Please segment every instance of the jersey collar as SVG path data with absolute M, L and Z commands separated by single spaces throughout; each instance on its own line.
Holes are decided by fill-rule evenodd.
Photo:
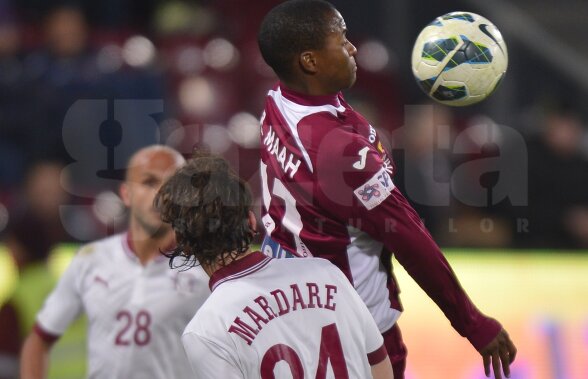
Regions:
M 331 105 L 338 108 L 341 104 L 339 98 L 339 93 L 331 95 L 309 95 L 298 92 L 286 87 L 283 83 L 280 83 L 279 86 L 280 91 L 283 97 L 293 102 L 301 105 L 310 106 L 314 106 Z
M 131 236 L 130 230 L 126 232 L 125 233 L 122 240 L 123 249 L 125 253 L 126 256 L 134 262 L 138 262 L 138 258 L 134 249 L 133 242 Z
M 131 231 L 127 230 L 123 237 L 122 243 L 125 254 L 128 258 L 134 262 L 139 262 L 132 238 Z M 167 257 L 163 254 L 159 254 L 154 258 L 154 262 L 160 263 L 166 261 Z M 169 246 L 162 250 L 163 252 L 167 252 L 172 250 L 176 246 L 174 245 Z
M 209 282 L 209 286 L 212 291 L 221 284 L 227 281 L 244 277 L 261 269 L 273 258 L 271 258 L 258 251 L 256 251 L 248 255 L 241 259 L 233 261 L 228 265 L 219 269 L 212 274 Z

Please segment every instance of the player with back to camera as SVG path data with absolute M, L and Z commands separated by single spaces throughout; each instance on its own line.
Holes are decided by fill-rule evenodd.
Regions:
M 212 293 L 187 326 L 182 339 L 196 378 L 204 379 L 267 378 L 393 378 L 392 368 L 383 343 L 383 339 L 370 313 L 341 271 L 324 259 L 297 260 L 293 262 L 270 258 L 257 251 L 250 250 L 250 244 L 256 229 L 256 222 L 251 209 L 252 196 L 248 187 L 229 167 L 223 159 L 202 153 L 190 161 L 162 186 L 154 201 L 164 221 L 171 223 L 176 234 L 177 248 L 169 255 L 173 263 L 175 259 L 186 259 L 193 264 L 199 263 L 210 278 L 209 285 Z
M 516 348 L 499 322 L 482 314 L 469 299 L 447 261 L 416 213 L 394 185 L 393 178 L 396 168 L 375 130 L 365 118 L 346 103 L 340 91 L 352 86 L 356 79 L 355 46 L 347 39 L 345 22 L 340 13 L 328 2 L 317 0 L 290 0 L 277 5 L 264 18 L 257 36 L 261 54 L 280 79 L 280 83 L 268 92 L 261 120 L 261 172 L 263 195 L 262 221 L 267 233 L 261 250 L 274 256 L 299 257 L 316 256 L 328 259 L 341 269 L 354 286 L 368 307 L 383 335 L 396 378 L 404 378 L 407 351 L 396 322 L 403 310 L 399 297 L 399 289 L 392 271 L 391 258 L 393 253 L 409 274 L 441 309 L 459 334 L 467 338 L 482 356 L 485 373 L 488 377 L 492 368 L 496 378 L 510 375 L 510 365 L 516 356 Z
M 26 340 L 22 351 L 21 379 L 40 379 L 45 377 L 51 345 L 80 313 L 85 312 L 88 317 L 88 377 L 108 379 L 153 379 L 188 378 L 192 375 L 180 339 L 181 333 L 198 308 L 209 294 L 206 275 L 199 267 L 186 271 L 172 270 L 160 251 L 175 245 L 174 234 L 169 225 L 162 223 L 159 214 L 153 207 L 153 199 L 163 182 L 186 162 L 180 153 L 168 147 L 153 144 L 140 150 L 130 158 L 125 179 L 120 190 L 123 201 L 130 211 L 128 231 L 82 246 L 77 253 L 37 316 L 35 327 Z

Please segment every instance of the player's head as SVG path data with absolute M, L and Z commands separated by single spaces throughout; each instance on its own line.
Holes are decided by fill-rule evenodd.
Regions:
M 182 155 L 172 148 L 161 145 L 153 145 L 143 148 L 133 154 L 128 163 L 124 182 L 120 191 L 123 202 L 130 210 L 130 223 L 142 229 L 150 236 L 156 238 L 164 235 L 170 231 L 169 226 L 161 222 L 161 217 L 153 205 L 153 199 L 161 186 L 185 161 Z
M 173 259 L 177 256 L 195 258 L 205 269 L 228 264 L 240 254 L 247 252 L 254 233 L 254 219 L 250 211 L 252 196 L 247 184 L 234 173 L 224 159 L 207 154 L 197 153 L 200 155 L 191 159 L 164 184 L 155 198 L 155 205 L 164 221 L 171 224 L 175 233 L 177 245 L 176 249 L 167 255 Z M 188 262 L 195 263 L 192 258 Z
M 265 61 L 276 73 L 281 80 L 287 84 L 294 83 L 302 87 L 319 86 L 323 93 L 327 94 L 336 93 L 354 84 L 356 76 L 356 65 L 354 57 L 357 51 L 353 45 L 346 39 L 346 25 L 341 15 L 330 3 L 320 0 L 291 0 L 280 4 L 274 8 L 267 14 L 262 23 L 258 35 L 258 42 L 261 53 Z
M 60 207 L 66 203 L 68 199 L 68 193 L 65 189 L 68 184 L 69 178 L 68 173 L 61 162 L 55 161 L 40 161 L 35 163 L 28 169 L 25 180 L 23 191 L 27 202 L 31 208 L 32 212 L 36 213 L 39 217 L 47 219 L 52 219 L 59 217 Z

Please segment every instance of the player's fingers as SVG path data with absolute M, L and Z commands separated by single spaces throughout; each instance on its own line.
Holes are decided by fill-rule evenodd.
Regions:
M 514 344 L 509 340 L 508 346 L 509 356 L 509 362 L 512 363 L 514 362 L 517 352 L 517 350 Z
M 500 357 L 498 352 L 496 352 L 492 354 L 492 365 L 495 379 L 502 379 Z
M 490 355 L 486 354 L 484 355 L 483 356 L 483 360 L 484 370 L 486 377 L 489 377 L 490 375 Z
M 510 363 L 510 359 L 508 350 L 504 349 L 501 349 L 500 354 L 500 358 L 502 366 L 502 369 L 506 377 L 509 378 L 510 376 L 510 366 L 509 368 Z

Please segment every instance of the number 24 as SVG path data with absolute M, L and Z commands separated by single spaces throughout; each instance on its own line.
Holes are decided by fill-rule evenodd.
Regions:
M 319 362 L 315 378 L 320 379 L 326 378 L 327 370 L 327 363 L 330 361 L 335 377 L 339 379 L 348 379 L 349 377 L 341 342 L 335 322 L 322 328 L 319 356 Z M 276 344 L 267 350 L 262 359 L 260 370 L 262 379 L 275 379 L 274 370 L 277 363 L 284 360 L 289 366 L 293 379 L 304 379 L 304 371 L 302 363 L 298 355 L 294 349 L 287 345 L 283 344 Z

